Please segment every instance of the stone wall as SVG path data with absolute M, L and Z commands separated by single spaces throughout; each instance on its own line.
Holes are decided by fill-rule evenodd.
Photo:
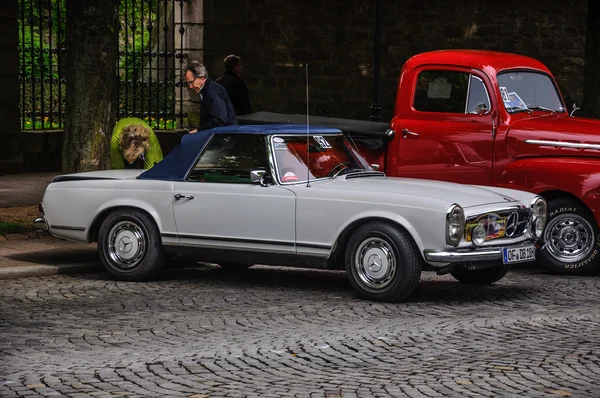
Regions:
M 185 34 L 182 46 L 188 54 L 187 62 L 196 59 L 204 63 L 214 79 L 223 72 L 222 60 L 227 54 L 235 53 L 243 57 L 244 77 L 247 81 L 254 110 L 304 114 L 306 109 L 305 64 L 309 63 L 310 81 L 310 111 L 313 115 L 362 119 L 369 119 L 373 100 L 373 61 L 375 14 L 375 0 L 232 0 L 228 1 L 188 0 L 183 9 Z M 392 115 L 400 70 L 403 64 L 411 55 L 430 50 L 456 48 L 490 49 L 517 53 L 533 57 L 545 63 L 556 76 L 561 90 L 578 103 L 582 102 L 584 53 L 587 1 L 578 1 L 567 4 L 549 0 L 540 0 L 536 2 L 476 0 L 465 2 L 441 0 L 382 0 L 381 83 L 382 121 L 389 121 Z M 60 169 L 60 133 L 22 133 L 19 137 L 18 40 L 16 25 L 16 0 L 0 0 L 0 51 L 3 61 L 0 65 L 0 140 L 0 171 L 19 171 L 24 161 L 26 170 L 46 169 L 56 171 Z M 190 114 L 192 124 L 197 122 L 198 105 L 193 94 L 186 90 L 184 97 L 185 110 Z M 179 135 L 162 135 L 166 153 Z
M 18 31 L 17 26 L 17 0 L 0 0 L 0 60 L 0 103 L 0 172 L 22 172 L 22 160 L 18 143 L 18 136 L 20 128 L 19 100 L 20 96 L 19 81 Z
M 375 8 L 373 0 L 309 0 L 299 1 L 277 0 L 240 0 L 246 11 L 246 24 L 238 38 L 244 42 L 244 73 L 255 109 L 289 113 L 305 113 L 305 63 L 309 63 L 310 79 L 310 111 L 314 115 L 366 119 L 370 118 L 373 99 L 373 55 Z M 382 120 L 389 120 L 392 115 L 400 70 L 404 62 L 411 56 L 421 52 L 439 49 L 463 48 L 486 49 L 513 52 L 533 57 L 545 63 L 555 75 L 564 95 L 569 94 L 578 104 L 582 101 L 583 67 L 587 2 L 581 1 L 563 3 L 552 0 L 541 0 L 536 2 L 476 0 L 465 2 L 441 0 L 382 0 L 381 91 Z

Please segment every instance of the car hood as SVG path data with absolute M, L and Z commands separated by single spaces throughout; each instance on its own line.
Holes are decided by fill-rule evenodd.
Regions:
M 106 179 L 134 179 L 145 170 L 139 169 L 122 169 L 120 170 L 107 170 L 75 173 L 60 175 L 54 178 L 53 182 L 83 180 Z
M 536 156 L 579 156 L 600 157 L 599 149 L 585 148 L 577 148 L 543 145 L 533 142 L 525 142 L 533 140 L 575 144 L 592 144 L 600 147 L 600 121 L 592 119 L 571 117 L 564 115 L 548 115 L 526 118 L 516 121 L 510 126 L 507 136 L 507 146 L 510 156 L 518 158 Z
M 484 205 L 500 203 L 504 205 L 520 201 L 511 196 L 498 193 L 484 187 L 439 181 L 420 179 L 391 177 L 352 177 L 344 176 L 323 183 L 323 187 L 331 189 L 366 192 L 394 195 L 407 195 L 413 198 L 418 197 L 431 198 L 451 204 L 456 203 L 465 208 Z

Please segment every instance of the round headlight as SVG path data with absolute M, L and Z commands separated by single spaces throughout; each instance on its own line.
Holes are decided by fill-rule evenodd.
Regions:
M 453 246 L 457 246 L 460 242 L 462 238 L 465 225 L 465 217 L 463 209 L 457 204 L 453 204 L 449 209 L 447 213 L 446 220 L 446 244 Z
M 478 246 L 482 245 L 485 241 L 486 235 L 486 231 L 484 227 L 480 225 L 476 227 L 475 227 L 472 232 L 471 237 L 472 242 L 477 246 Z

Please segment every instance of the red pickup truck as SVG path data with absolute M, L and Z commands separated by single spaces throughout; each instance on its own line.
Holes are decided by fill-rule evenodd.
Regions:
M 600 268 L 600 121 L 575 117 L 567 111 L 561 94 L 549 69 L 537 60 L 523 56 L 499 52 L 468 50 L 443 50 L 419 54 L 409 59 L 401 70 L 393 120 L 384 140 L 356 134 L 357 145 L 368 160 L 389 176 L 431 179 L 518 189 L 539 194 L 547 200 L 549 216 L 540 263 L 552 272 L 567 274 L 587 273 Z
M 392 125 L 385 123 L 311 116 L 311 124 L 340 128 L 351 136 L 361 152 L 373 165 L 390 176 L 442 180 L 468 184 L 495 186 L 522 190 L 540 194 L 547 200 L 549 216 L 543 246 L 538 257 L 541 264 L 554 273 L 579 274 L 600 270 L 600 121 L 575 117 L 568 113 L 563 98 L 549 69 L 540 62 L 528 57 L 507 53 L 472 50 L 443 50 L 419 54 L 409 59 L 401 70 Z M 260 112 L 239 118 L 240 123 L 306 123 L 306 116 Z

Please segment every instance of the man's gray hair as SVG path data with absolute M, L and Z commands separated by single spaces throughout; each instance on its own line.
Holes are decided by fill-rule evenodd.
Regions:
M 187 66 L 186 71 L 191 71 L 195 78 L 196 77 L 208 77 L 208 73 L 206 68 L 204 65 L 197 61 L 192 61 L 190 65 Z

